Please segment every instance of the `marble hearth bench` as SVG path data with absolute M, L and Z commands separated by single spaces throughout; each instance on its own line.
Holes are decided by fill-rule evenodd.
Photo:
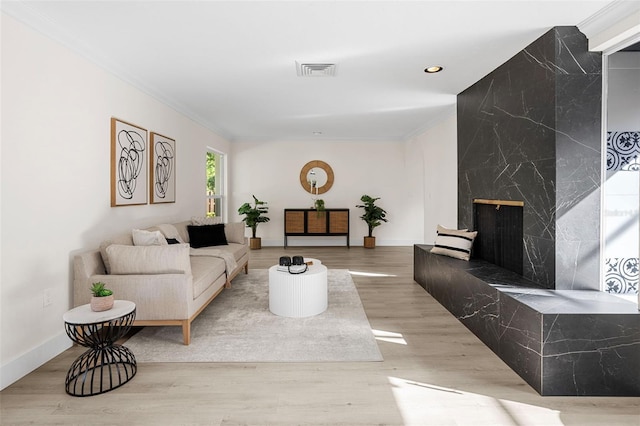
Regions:
M 414 279 L 542 396 L 640 396 L 640 315 L 637 304 L 603 292 L 576 290 L 551 290 L 543 289 L 519 275 L 482 260 L 464 261 L 430 253 L 431 245 L 414 245 Z

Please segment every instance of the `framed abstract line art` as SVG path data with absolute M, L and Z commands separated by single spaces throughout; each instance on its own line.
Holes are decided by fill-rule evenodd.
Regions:
M 153 132 L 150 132 L 150 191 L 151 203 L 174 203 L 176 199 L 175 192 L 176 168 L 176 151 L 175 140 Z
M 147 154 L 147 130 L 115 118 L 111 118 L 111 207 L 147 204 L 147 181 L 148 177 Z

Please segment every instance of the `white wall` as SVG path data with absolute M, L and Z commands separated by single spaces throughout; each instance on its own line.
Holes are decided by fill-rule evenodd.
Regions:
M 307 161 L 322 160 L 332 167 L 335 177 L 334 186 L 319 198 L 324 199 L 326 208 L 350 208 L 351 245 L 363 245 L 363 238 L 367 233 L 366 224 L 359 217 L 363 210 L 355 207 L 363 194 L 381 198 L 376 204 L 387 211 L 388 222 L 374 229 L 377 245 L 411 245 L 423 240 L 423 210 L 422 157 L 407 149 L 407 144 L 399 142 L 323 141 L 317 143 L 309 142 L 233 143 L 230 170 L 230 180 L 232 184 L 230 211 L 230 220 L 242 220 L 236 211 L 242 203 L 252 201 L 252 193 L 261 200 L 268 201 L 270 222 L 258 225 L 257 236 L 262 238 L 262 245 L 283 246 L 284 208 L 308 208 L 312 206 L 311 196 L 300 186 L 299 173 Z M 293 237 L 288 239 L 291 246 L 307 244 L 322 245 L 345 245 L 344 237 Z
M 46 38 L 3 13 L 1 25 L 2 45 L 1 103 L 2 107 L 1 139 L 0 236 L 1 275 L 0 288 L 0 384 L 3 388 L 69 347 L 70 343 L 64 332 L 62 316 L 71 306 L 72 271 L 71 260 L 76 251 L 97 247 L 100 241 L 113 233 L 160 222 L 178 220 L 204 213 L 205 173 L 205 154 L 207 145 L 226 154 L 229 150 L 228 142 L 58 44 Z M 176 203 L 110 208 L 110 120 L 113 116 L 175 139 L 177 155 Z M 46 289 L 52 293 L 52 304 L 43 308 L 43 294 Z
M 604 189 L 605 197 L 605 249 L 604 258 L 625 258 L 638 257 L 639 244 L 638 225 L 639 171 L 625 171 L 608 171 Z M 640 52 L 618 52 L 608 56 L 607 107 L 607 131 L 617 132 L 626 131 L 640 131 Z
M 424 174 L 423 178 L 424 186 L 424 228 L 423 243 L 428 244 L 433 244 L 436 236 L 436 228 L 438 224 L 451 228 L 457 228 L 457 123 L 455 111 L 452 111 L 451 115 L 436 125 L 408 142 L 408 150 L 420 156 L 424 166 Z

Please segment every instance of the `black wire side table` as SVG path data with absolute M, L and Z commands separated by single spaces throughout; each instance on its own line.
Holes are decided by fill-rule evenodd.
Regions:
M 126 335 L 135 320 L 136 306 L 132 301 L 116 300 L 112 309 L 100 312 L 93 312 L 88 304 L 77 307 L 65 313 L 63 317 L 66 333 L 72 341 L 88 348 L 71 366 L 66 376 L 65 383 L 65 390 L 69 395 L 82 397 L 101 394 L 120 387 L 132 379 L 137 371 L 137 365 L 135 357 L 131 350 L 114 342 Z

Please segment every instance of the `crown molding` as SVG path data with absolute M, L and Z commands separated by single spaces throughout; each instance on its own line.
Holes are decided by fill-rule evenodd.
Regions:
M 640 1 L 634 0 L 616 0 L 579 24 L 578 27 L 587 37 L 589 41 L 589 50 L 594 51 L 601 51 L 605 53 L 611 53 L 632 43 L 640 38 Z

